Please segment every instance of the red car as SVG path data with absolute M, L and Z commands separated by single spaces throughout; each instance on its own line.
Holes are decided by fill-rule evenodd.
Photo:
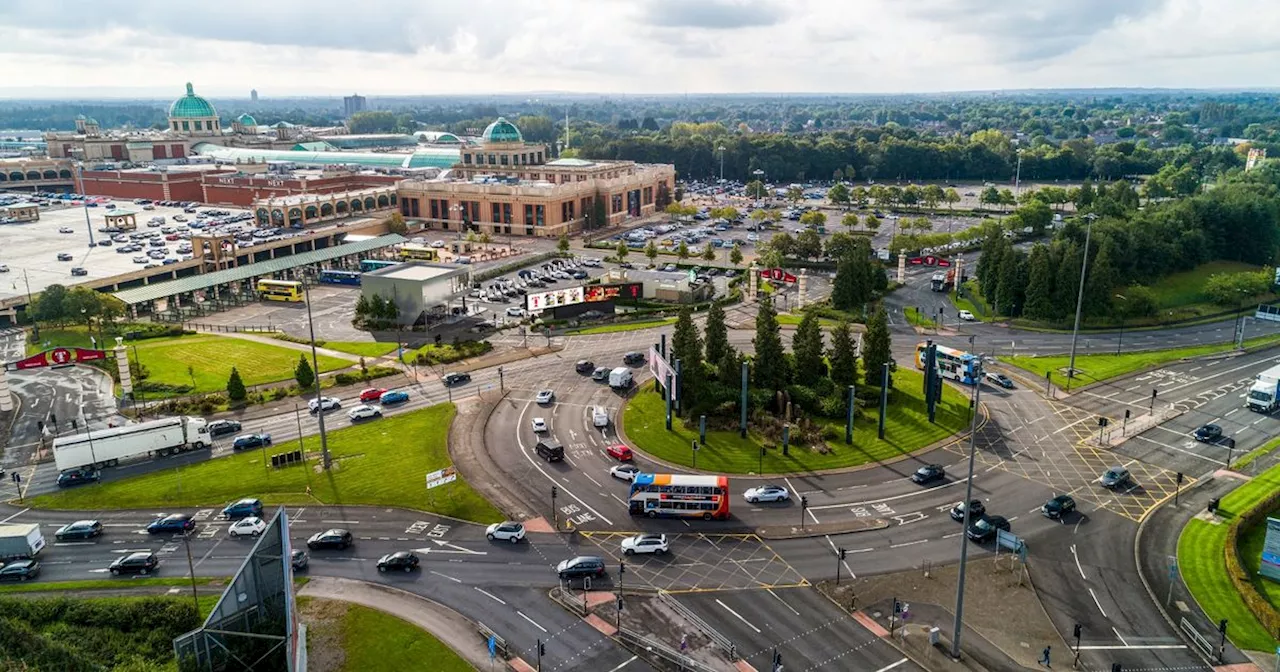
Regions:
M 620 444 L 608 446 L 606 452 L 612 457 L 620 461 L 629 461 L 633 459 L 633 455 L 632 451 L 628 446 Z
M 378 401 L 383 393 L 385 393 L 387 390 L 380 388 L 369 388 L 362 391 L 359 396 L 360 401 L 363 402 Z

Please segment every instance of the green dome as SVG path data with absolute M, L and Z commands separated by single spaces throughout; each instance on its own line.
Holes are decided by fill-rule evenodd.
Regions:
M 483 133 L 482 138 L 484 142 L 489 143 L 523 142 L 523 138 L 518 128 L 503 117 L 498 117 L 495 121 L 488 126 Z
M 218 117 L 214 107 L 205 99 L 194 94 L 192 83 L 187 83 L 185 96 L 174 101 L 170 106 L 168 116 L 172 118 L 197 118 Z
M 254 117 L 246 113 L 241 115 L 237 118 L 237 122 L 243 126 L 250 127 L 258 125 Z

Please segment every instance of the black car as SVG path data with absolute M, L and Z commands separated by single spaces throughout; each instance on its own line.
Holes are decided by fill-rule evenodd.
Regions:
M 291 552 L 291 564 L 294 570 L 297 571 L 305 569 L 308 564 L 309 558 L 306 552 L 300 549 L 293 549 Z
M 223 516 L 228 519 L 237 519 L 249 517 L 261 517 L 264 508 L 262 501 L 257 498 L 243 498 L 226 506 L 222 511 Z
M 985 513 L 985 506 L 981 499 L 973 499 L 968 504 L 970 520 L 973 521 L 982 517 Z M 953 520 L 962 522 L 965 515 L 966 503 L 960 502 L 950 510 L 950 515 Z
M 591 374 L 595 369 L 594 363 L 589 360 L 578 360 L 575 365 L 575 371 L 580 374 Z
M 1215 424 L 1207 424 L 1196 429 L 1193 436 L 1197 441 L 1204 442 L 1212 442 L 1221 438 L 1223 434 L 1222 428 Z
M 195 520 L 189 514 L 171 514 L 152 521 L 146 528 L 148 533 L 153 534 L 167 533 L 171 532 L 182 533 L 195 528 Z
M 1076 510 L 1076 504 L 1074 500 L 1070 495 L 1064 494 L 1053 497 L 1041 506 L 1042 515 L 1052 519 L 1057 519 L 1062 517 L 1067 513 Z
M 997 531 L 1010 531 L 1010 524 L 1008 520 L 1002 516 L 985 516 L 978 519 L 972 523 L 966 533 L 967 537 L 972 540 L 980 542 L 993 538 L 997 535 Z
M 118 558 L 110 564 L 109 570 L 112 575 L 131 573 L 144 575 L 155 570 L 159 563 L 157 556 L 152 552 L 136 552 L 126 556 Z
M 377 563 L 377 567 L 380 572 L 399 570 L 410 572 L 418 568 L 419 562 L 419 558 L 411 552 L 405 551 L 401 551 L 382 556 Z
M 241 431 L 241 423 L 234 420 L 216 420 L 208 424 L 207 428 L 211 436 L 215 437 L 227 434 L 233 434 Z
M 624 354 L 623 363 L 629 366 L 634 366 L 642 364 L 645 362 L 645 354 L 637 351 L 633 351 Z
M 471 376 L 467 373 L 455 373 L 457 372 L 445 374 L 442 379 L 443 384 L 448 387 L 456 386 L 470 382 Z
M 272 441 L 270 435 L 265 433 L 257 433 L 243 435 L 236 437 L 233 442 L 233 450 L 239 450 L 256 448 L 271 445 Z
M 58 487 L 68 487 L 85 483 L 100 481 L 100 472 L 90 469 L 72 469 L 59 474 L 57 481 Z
M 911 480 L 918 484 L 924 484 L 943 479 L 946 476 L 944 466 L 937 464 L 931 464 L 918 468 L 911 476 Z
M 318 533 L 309 538 L 307 542 L 307 547 L 313 550 L 328 548 L 347 549 L 353 542 L 352 534 L 347 530 L 343 529 L 331 529 L 324 532 Z
M 31 559 L 13 561 L 0 569 L 0 581 L 7 581 L 11 580 L 20 581 L 25 581 L 36 578 L 39 574 L 40 570 L 40 565 L 38 561 Z
M 562 561 L 556 569 L 560 579 L 571 579 L 577 577 L 588 576 L 603 577 L 606 570 L 604 560 L 596 556 L 581 556 Z
M 72 539 L 88 539 L 101 535 L 103 531 L 103 526 L 98 520 L 80 520 L 63 526 L 56 531 L 55 536 L 58 541 L 62 541 Z

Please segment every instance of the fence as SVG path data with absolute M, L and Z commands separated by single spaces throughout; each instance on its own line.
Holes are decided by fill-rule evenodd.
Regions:
M 713 628 L 691 610 L 669 594 L 664 592 L 658 595 L 660 601 L 678 613 L 706 636 L 728 656 L 731 661 L 737 660 L 736 646 L 727 638 Z
M 182 325 L 184 329 L 195 331 L 199 331 L 219 333 L 275 333 L 280 331 L 278 327 L 257 325 L 216 325 L 188 322 L 183 321 Z
M 494 642 L 494 649 L 496 654 L 507 660 L 511 658 L 511 653 L 508 644 L 504 638 L 499 635 L 493 630 L 481 622 L 477 622 L 476 629 L 485 642 L 486 648 L 488 645 L 488 641 L 492 638 Z
M 549 596 L 556 602 L 571 612 L 580 617 L 585 617 L 586 613 L 586 608 L 582 600 L 576 599 L 571 592 L 566 591 L 561 587 L 555 587 L 549 592 Z
M 655 657 L 675 665 L 677 669 L 698 672 L 720 672 L 717 669 L 684 654 L 656 640 L 624 627 L 618 630 L 617 637 L 620 643 L 638 655 L 648 658 Z
M 1182 617 L 1180 625 L 1181 629 L 1186 633 L 1195 646 L 1201 650 L 1205 656 L 1211 657 L 1215 655 L 1214 648 L 1188 620 L 1186 617 Z

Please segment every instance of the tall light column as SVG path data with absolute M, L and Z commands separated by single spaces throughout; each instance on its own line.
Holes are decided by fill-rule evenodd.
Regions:
M 1089 213 L 1084 216 L 1087 221 L 1086 239 L 1082 259 L 1082 266 L 1071 342 L 1069 364 L 1067 373 L 1068 381 L 1068 390 L 1074 375 L 1078 333 L 1081 319 L 1082 303 L 1085 284 L 1092 224 L 1098 216 L 1093 213 Z
M 304 271 L 303 283 L 305 304 L 306 302 L 311 354 L 313 359 L 312 366 L 315 373 L 315 396 L 317 407 L 316 411 L 322 452 L 322 467 L 327 470 L 331 464 L 331 457 L 327 445 L 324 410 L 321 393 L 321 379 L 316 346 L 311 305 L 309 297 L 309 281 L 312 274 L 309 268 Z
M 964 514 L 962 524 L 963 533 L 959 535 L 961 545 L 961 549 L 951 656 L 954 660 L 960 658 L 960 649 L 967 554 L 969 543 L 967 532 L 971 523 L 969 502 L 972 502 L 972 482 L 975 463 L 978 408 L 982 376 L 979 375 L 973 391 L 973 403 L 969 449 L 968 469 L 964 502 Z

